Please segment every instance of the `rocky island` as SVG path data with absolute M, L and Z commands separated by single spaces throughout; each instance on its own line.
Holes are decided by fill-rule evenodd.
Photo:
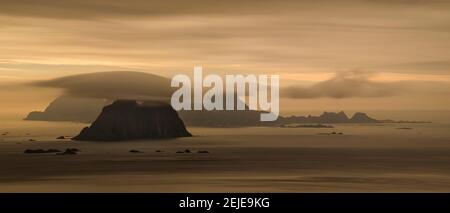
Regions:
M 91 126 L 83 129 L 73 140 L 82 141 L 118 141 L 127 140 L 150 139 L 175 138 L 180 137 L 188 137 L 192 135 L 187 131 L 183 122 L 179 117 L 177 112 L 169 105 L 165 103 L 153 102 L 145 102 L 141 103 L 136 101 L 128 100 L 119 100 L 109 105 L 104 107 L 101 113 Z

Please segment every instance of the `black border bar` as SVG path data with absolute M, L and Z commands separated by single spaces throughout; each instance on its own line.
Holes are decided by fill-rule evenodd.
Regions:
M 109 193 L 32 193 L 28 194 L 16 193 L 4 193 L 0 195 L 0 210 L 53 210 L 66 212 L 70 211 L 97 210 L 117 210 L 130 212 L 137 211 L 159 212 L 163 211 L 190 212 L 272 212 L 278 210 L 289 210 L 289 212 L 296 210 L 368 210 L 407 210 L 411 209 L 418 210 L 450 210 L 450 194 L 444 193 L 324 193 L 209 193 Z M 229 199 L 234 198 L 234 201 L 241 200 L 264 198 L 269 202 L 269 206 L 261 207 L 247 207 L 236 209 L 236 205 L 225 207 L 225 198 Z M 181 200 L 186 200 L 188 197 L 190 201 L 203 200 L 214 200 L 214 204 L 209 211 L 205 208 L 200 208 L 180 207 Z M 248 205 L 247 201 L 244 205 Z

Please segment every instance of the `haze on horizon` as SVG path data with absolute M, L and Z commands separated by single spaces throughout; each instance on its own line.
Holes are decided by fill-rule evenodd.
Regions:
M 2 113 L 16 111 L 26 112 L 43 108 L 61 92 L 43 88 L 31 88 L 18 83 L 40 80 L 47 80 L 69 75 L 96 72 L 122 70 L 141 71 L 168 77 L 181 73 L 191 73 L 195 65 L 203 65 L 205 74 L 267 73 L 280 75 L 282 90 L 281 112 L 295 112 L 303 110 L 450 110 L 450 17 L 450 2 L 443 0 L 372 0 L 274 1 L 234 1 L 179 0 L 151 1 L 134 0 L 126 1 L 114 0 L 104 1 L 100 0 L 82 1 L 60 0 L 23 1 L 3 0 L 0 9 L 0 89 Z

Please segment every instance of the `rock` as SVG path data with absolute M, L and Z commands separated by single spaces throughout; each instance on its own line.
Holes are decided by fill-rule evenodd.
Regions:
M 280 127 L 285 128 L 333 128 L 335 127 L 331 125 L 315 124 L 284 124 L 280 125 Z
M 159 153 L 163 151 L 160 150 L 156 150 L 155 152 Z
M 59 140 L 67 139 L 63 136 L 58 136 L 60 137 L 55 138 Z
M 205 154 L 209 154 L 209 152 L 207 151 L 203 151 L 201 150 L 196 153 Z
M 131 150 L 128 152 L 133 153 L 144 153 L 138 150 Z
M 57 155 L 76 155 L 78 151 L 77 149 L 70 148 L 66 149 L 64 152 L 60 153 L 57 153 Z
M 37 140 L 31 139 L 29 139 L 29 142 L 33 142 Z
M 396 129 L 407 130 L 412 130 L 412 128 L 408 127 L 400 127 Z
M 348 117 L 345 112 L 342 111 L 337 113 L 333 112 L 325 112 L 323 113 L 319 116 L 314 116 L 310 115 L 306 117 L 304 116 L 296 116 L 284 117 L 280 116 L 278 120 L 278 122 L 283 124 L 294 123 L 329 123 L 327 124 L 334 123 L 381 123 L 382 121 L 374 119 L 370 117 L 365 113 L 358 112 L 354 114 L 351 118 Z
M 330 135 L 332 133 L 317 133 L 317 135 Z
M 27 154 L 41 153 L 45 153 L 45 150 L 41 149 L 31 150 L 32 149 L 27 149 L 23 152 Z
M 338 113 L 330 112 L 325 112 L 319 117 L 322 121 L 326 121 L 328 123 L 343 123 L 348 122 L 348 116 L 342 111 Z
M 135 101 L 119 100 L 110 105 L 105 107 L 95 122 L 89 127 L 84 128 L 73 140 L 84 141 L 118 141 L 144 139 L 157 139 L 183 137 L 188 137 L 192 135 L 187 131 L 183 122 L 179 117 L 177 113 L 169 104 L 161 103 L 139 103 Z
M 378 123 L 379 121 L 369 117 L 366 113 L 356 112 L 349 121 L 351 123 Z
M 183 152 L 186 153 L 190 153 L 192 152 L 188 149 L 187 149 Z
M 23 152 L 26 154 L 33 154 L 48 153 L 56 153 L 61 152 L 60 150 L 56 149 L 49 149 L 47 150 L 39 149 L 33 150 L 31 149 L 27 149 Z

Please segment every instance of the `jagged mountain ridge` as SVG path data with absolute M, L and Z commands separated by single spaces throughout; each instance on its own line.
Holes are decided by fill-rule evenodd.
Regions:
M 319 116 L 314 116 L 310 115 L 306 117 L 304 116 L 297 116 L 283 117 L 279 119 L 281 123 L 377 123 L 381 122 L 377 120 L 370 117 L 365 113 L 359 112 L 355 113 L 351 118 L 348 117 L 345 112 L 341 111 L 337 113 L 333 112 L 325 112 Z

